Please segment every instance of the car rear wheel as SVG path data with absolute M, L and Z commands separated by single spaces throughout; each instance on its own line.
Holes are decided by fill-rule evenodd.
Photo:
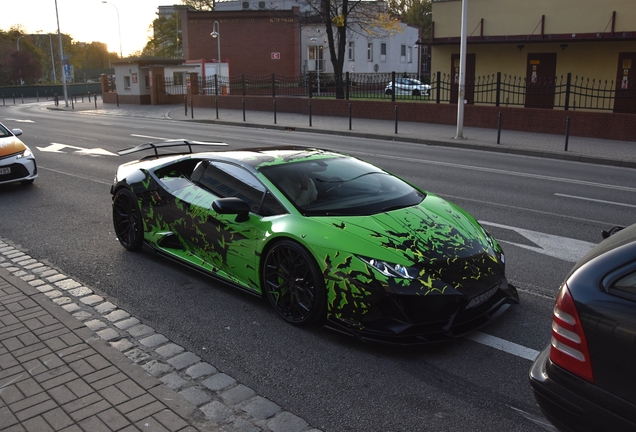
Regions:
M 385 92 L 386 95 L 392 95 L 393 91 L 390 89 L 386 89 Z
M 266 254 L 263 267 L 263 289 L 266 297 L 279 316 L 289 323 L 300 326 L 308 326 L 322 323 L 326 316 L 326 293 L 323 278 L 314 259 L 306 249 L 297 243 L 289 240 L 284 240 L 275 244 Z
M 121 189 L 115 193 L 113 201 L 113 220 L 115 232 L 119 241 L 124 248 L 131 251 L 138 250 L 142 247 L 143 237 L 143 228 L 141 214 L 136 196 L 129 189 Z
M 420 90 L 414 90 L 412 93 L 413 96 L 420 96 L 421 94 Z

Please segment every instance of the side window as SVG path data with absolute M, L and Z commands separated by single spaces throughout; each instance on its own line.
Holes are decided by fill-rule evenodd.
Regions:
M 287 212 L 268 193 L 265 197 L 266 189 L 252 173 L 239 166 L 223 162 L 218 162 L 214 161 L 209 164 L 205 170 L 198 183 L 219 197 L 236 197 L 246 202 L 250 207 L 252 212 L 264 216 L 285 213 Z
M 619 279 L 610 287 L 610 293 L 622 297 L 632 300 L 636 301 L 636 270 Z

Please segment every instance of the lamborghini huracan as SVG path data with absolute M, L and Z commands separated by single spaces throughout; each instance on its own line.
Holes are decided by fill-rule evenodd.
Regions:
M 367 162 L 337 152 L 301 147 L 286 147 L 220 151 L 209 146 L 224 144 L 183 141 L 144 144 L 119 151 L 120 156 L 150 149 L 151 155 L 119 166 L 111 191 L 114 228 L 122 247 L 137 251 L 145 245 L 158 253 L 266 299 L 281 318 L 294 325 L 323 325 L 365 340 L 402 344 L 418 344 L 445 341 L 465 334 L 492 321 L 519 299 L 516 288 L 505 279 L 505 255 L 496 240 L 466 211 Z M 203 152 L 193 152 L 194 146 L 208 145 Z

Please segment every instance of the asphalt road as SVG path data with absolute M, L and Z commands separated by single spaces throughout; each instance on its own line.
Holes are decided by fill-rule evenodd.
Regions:
M 32 186 L 0 185 L 0 237 L 76 279 L 235 379 L 324 431 L 402 431 L 551 430 L 536 406 L 526 376 L 532 362 L 518 353 L 540 351 L 549 341 L 552 305 L 558 287 L 578 257 L 599 240 L 602 229 L 635 223 L 636 189 L 634 170 L 518 156 L 324 135 L 178 122 L 166 120 L 101 116 L 71 112 L 48 111 L 39 106 L 2 107 L 0 119 L 7 127 L 24 129 L 23 140 L 33 148 L 41 174 Z M 121 248 L 112 229 L 109 187 L 117 166 L 136 156 L 118 157 L 108 153 L 145 142 L 179 138 L 225 141 L 232 148 L 290 144 L 311 145 L 348 152 L 395 173 L 467 209 L 502 242 L 506 255 L 508 277 L 520 290 L 521 304 L 510 309 L 500 320 L 478 333 L 499 338 L 499 349 L 465 338 L 444 345 L 414 348 L 403 348 L 369 345 L 324 329 L 304 330 L 286 324 L 262 301 L 148 253 L 130 253 Z

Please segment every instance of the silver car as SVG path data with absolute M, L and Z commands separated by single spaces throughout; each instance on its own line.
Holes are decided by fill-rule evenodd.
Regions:
M 395 94 L 398 95 L 426 96 L 428 96 L 431 86 L 426 84 L 421 83 L 419 80 L 408 78 L 397 78 L 395 81 Z M 385 88 L 385 94 L 390 95 L 394 93 L 393 84 L 391 81 Z

